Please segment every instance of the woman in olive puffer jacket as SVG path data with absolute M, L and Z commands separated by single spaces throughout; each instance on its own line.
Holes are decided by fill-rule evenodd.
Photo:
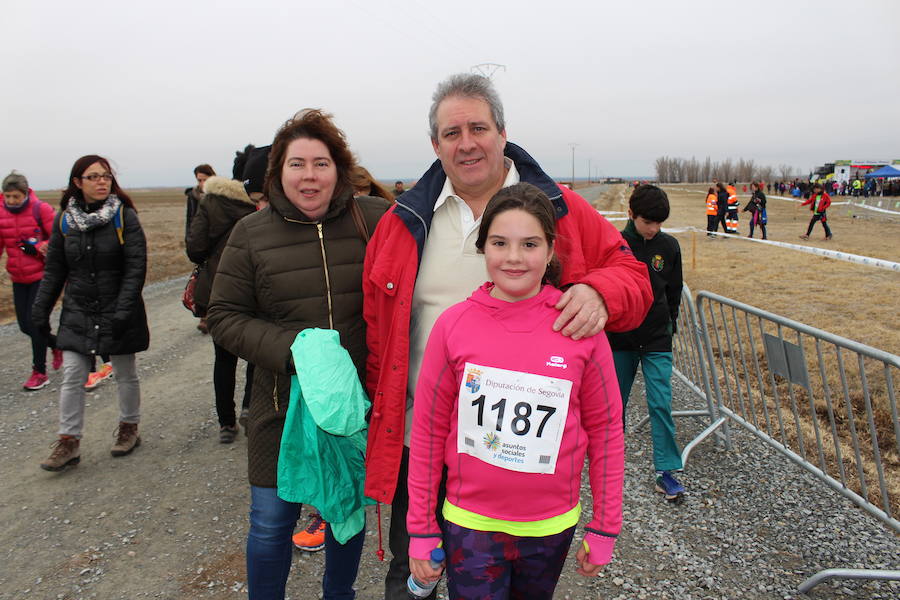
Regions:
M 289 349 L 297 334 L 305 328 L 324 328 L 338 330 L 341 344 L 349 353 L 362 378 L 366 356 L 365 325 L 362 313 L 362 274 L 367 238 L 390 205 L 383 199 L 364 197 L 354 199 L 348 173 L 356 165 L 343 134 L 327 115 L 317 110 L 306 110 L 287 122 L 278 132 L 270 150 L 266 186 L 269 207 L 246 217 L 235 225 L 217 268 L 207 320 L 214 342 L 256 365 L 248 426 L 251 505 L 247 552 L 248 587 L 251 597 L 282 598 L 291 562 L 291 537 L 301 506 L 278 498 L 276 475 L 280 444 L 290 393 L 290 376 L 294 371 Z M 326 528 L 324 599 L 351 597 L 364 539 L 364 530 L 341 546 Z

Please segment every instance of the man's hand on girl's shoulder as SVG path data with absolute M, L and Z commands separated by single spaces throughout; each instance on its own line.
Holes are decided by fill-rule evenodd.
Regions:
M 579 283 L 573 285 L 563 293 L 555 308 L 562 311 L 554 323 L 553 330 L 558 332 L 575 340 L 590 337 L 601 332 L 605 326 L 609 317 L 605 303 L 599 293 L 588 285 Z

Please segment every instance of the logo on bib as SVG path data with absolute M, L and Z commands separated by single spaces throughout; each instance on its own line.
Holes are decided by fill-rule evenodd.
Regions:
M 489 432 L 484 435 L 483 442 L 485 447 L 489 450 L 493 451 L 498 449 L 501 443 L 500 436 L 493 432 Z
M 565 358 L 560 356 L 551 356 L 548 362 L 546 362 L 546 366 L 558 368 L 567 369 L 568 367 L 565 361 Z
M 466 371 L 465 387 L 472 393 L 476 393 L 480 388 L 482 371 L 476 368 L 472 367 Z

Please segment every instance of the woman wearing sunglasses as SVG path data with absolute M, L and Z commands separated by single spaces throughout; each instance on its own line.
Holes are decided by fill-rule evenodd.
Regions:
M 59 436 L 50 455 L 40 466 L 45 470 L 56 471 L 78 464 L 85 409 L 85 384 L 94 356 L 109 353 L 117 386 L 120 414 L 111 453 L 115 457 L 129 454 L 141 441 L 137 431 L 140 418 L 140 389 L 135 362 L 135 353 L 148 349 L 149 333 L 142 293 L 146 272 L 147 249 L 145 237 L 131 199 L 119 186 L 108 160 L 96 155 L 87 155 L 75 161 L 51 234 L 44 275 L 32 311 L 33 326 L 38 330 L 50 336 L 50 312 L 64 288 L 65 293 L 55 345 L 63 351 L 63 379 L 60 389 L 60 421 Z

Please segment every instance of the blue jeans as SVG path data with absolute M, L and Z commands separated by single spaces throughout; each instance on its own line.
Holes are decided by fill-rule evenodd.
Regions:
M 613 355 L 616 372 L 623 403 L 623 425 L 625 420 L 625 410 L 638 366 L 642 367 L 652 437 L 654 467 L 656 471 L 679 470 L 683 467 L 679 448 L 676 440 L 675 425 L 671 412 L 672 393 L 671 382 L 673 357 L 671 352 L 614 351 Z
M 250 600 L 283 600 L 285 593 L 285 587 L 291 565 L 293 548 L 291 538 L 300 513 L 301 504 L 287 502 L 279 498 L 275 488 L 251 486 L 250 528 L 248 535 L 246 554 L 249 595 Z M 335 540 L 329 525 L 326 529 L 325 546 L 326 557 L 323 584 L 324 600 L 352 600 L 356 597 L 353 588 L 365 539 L 365 529 L 342 545 Z

